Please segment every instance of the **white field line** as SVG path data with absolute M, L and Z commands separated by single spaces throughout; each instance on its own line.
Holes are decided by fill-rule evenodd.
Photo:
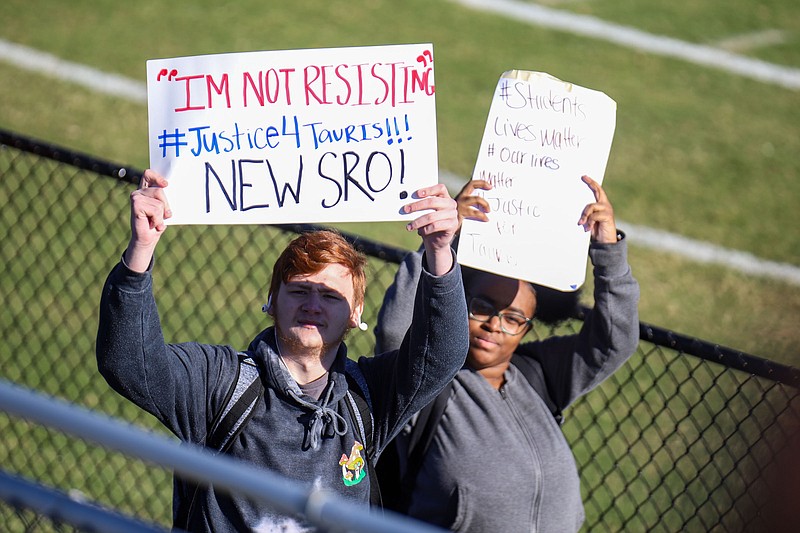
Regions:
M 758 48 L 783 44 L 788 41 L 789 37 L 786 32 L 776 29 L 767 29 L 767 30 L 731 36 L 716 42 L 715 46 L 730 52 L 739 52 L 757 49 Z
M 696 240 L 661 230 L 633 224 L 618 219 L 617 223 L 620 229 L 624 231 L 631 244 L 677 255 L 700 263 L 720 265 L 746 274 L 775 279 L 795 285 L 800 285 L 800 267 L 785 263 L 780 263 L 762 259 L 749 253 L 728 249 L 712 243 Z M 439 181 L 445 184 L 452 194 L 456 194 L 468 179 L 440 169 Z
M 61 59 L 53 55 L 24 46 L 0 39 L 0 58 L 6 62 L 23 69 L 35 72 L 54 78 L 68 81 L 93 91 L 115 96 L 138 103 L 147 103 L 147 92 L 145 83 L 114 74 L 109 74 L 87 66 Z
M 800 69 L 778 65 L 739 55 L 714 47 L 691 43 L 668 37 L 650 34 L 633 28 L 608 22 L 591 16 L 575 14 L 515 0 L 451 0 L 467 7 L 503 15 L 516 20 L 609 42 L 649 53 L 676 58 L 707 67 L 722 70 L 745 77 L 795 90 L 800 89 Z
M 710 243 L 690 239 L 663 231 L 619 221 L 620 227 L 624 229 L 631 243 L 662 251 L 666 251 L 701 262 L 720 264 L 750 274 L 777 279 L 800 286 L 800 268 L 789 264 L 767 261 L 747 253 L 726 249 Z M 0 58 L 20 68 L 40 73 L 55 78 L 69 81 L 93 91 L 107 94 L 138 103 L 147 103 L 146 85 L 142 82 L 107 73 L 79 64 L 66 61 L 45 53 L 0 39 Z M 453 194 L 460 190 L 467 179 L 440 169 L 440 181 L 446 184 Z

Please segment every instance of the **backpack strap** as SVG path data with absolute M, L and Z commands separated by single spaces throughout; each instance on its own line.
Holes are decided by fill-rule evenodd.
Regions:
M 545 403 L 558 424 L 562 425 L 564 421 L 564 416 L 562 410 L 552 399 L 548 391 L 547 385 L 542 374 L 537 367 L 538 361 L 530 357 L 522 356 L 516 353 L 511 357 L 511 362 L 525 377 L 532 387 L 542 399 Z
M 348 358 L 345 363 L 345 369 L 346 377 L 355 382 L 358 390 L 357 391 L 364 399 L 371 412 L 372 406 L 372 402 L 367 382 L 357 362 Z
M 401 489 L 403 509 L 407 509 L 410 504 L 410 497 L 425 456 L 434 436 L 452 392 L 453 384 L 451 380 L 432 402 L 420 411 L 409 438 L 408 461 L 405 474 L 401 480 Z
M 353 414 L 359 426 L 364 442 L 365 449 L 367 453 L 374 457 L 376 452 L 374 444 L 374 418 L 372 412 L 372 404 L 368 386 L 361 370 L 357 363 L 351 359 L 347 359 L 345 366 L 345 375 L 348 385 L 348 398 L 351 403 L 349 407 L 355 407 Z
M 420 468 L 424 457 L 432 441 L 436 429 L 440 421 L 454 386 L 450 381 L 434 400 L 419 412 L 417 419 L 409 436 L 409 467 L 403 481 L 403 485 L 409 489 L 414 488 L 408 484 L 413 483 Z
M 246 353 L 239 352 L 239 369 L 236 381 L 232 385 L 228 393 L 224 408 L 216 416 L 205 444 L 209 448 L 219 453 L 223 453 L 227 451 L 235 438 L 253 414 L 255 406 L 263 395 L 264 387 L 260 377 L 258 368 L 254 360 Z
M 452 391 L 452 381 L 445 387 L 430 403 L 416 414 L 416 419 L 408 436 L 408 447 L 405 460 L 401 460 L 397 437 L 390 443 L 381 455 L 377 468 L 380 477 L 381 489 L 385 496 L 384 507 L 399 513 L 407 513 L 410 503 L 410 497 L 425 455 L 430 445 Z M 405 470 L 401 477 L 401 464 L 405 464 Z
M 217 454 L 226 453 L 235 438 L 242 430 L 246 423 L 252 416 L 256 405 L 263 396 L 264 387 L 260 377 L 258 368 L 255 362 L 247 352 L 238 352 L 239 362 L 236 379 L 232 383 L 225 397 L 223 409 L 217 413 L 211 424 L 211 428 L 205 440 L 205 446 Z M 193 510 L 200 486 L 194 482 L 186 481 L 185 490 L 186 497 L 181 499 L 175 506 L 175 510 L 173 518 L 175 527 L 188 528 L 188 522 Z
M 383 507 L 381 492 L 375 468 L 376 456 L 376 451 L 374 433 L 374 420 L 368 386 L 359 366 L 355 361 L 347 359 L 345 370 L 348 387 L 345 404 L 349 411 L 352 420 L 356 421 L 358 433 L 364 444 L 366 464 L 370 481 L 370 505 L 379 508 Z

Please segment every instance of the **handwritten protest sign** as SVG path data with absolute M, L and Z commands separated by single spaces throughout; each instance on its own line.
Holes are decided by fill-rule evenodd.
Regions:
M 207 224 L 329 222 L 400 220 L 409 216 L 399 213 L 416 189 L 437 183 L 438 177 L 432 44 L 328 49 L 250 52 L 151 60 L 147 62 L 150 165 L 170 180 L 166 193 L 174 214 L 170 224 Z
M 490 191 L 475 191 L 487 200 L 490 207 L 489 223 L 465 219 L 462 227 L 458 251 L 459 263 L 505 276 L 522 279 L 564 291 L 576 290 L 585 281 L 589 236 L 577 223 L 584 207 L 594 201 L 594 195 L 580 177 L 587 175 L 602 184 L 615 127 L 616 103 L 605 94 L 561 81 L 546 74 L 527 71 L 510 71 L 503 74 L 497 85 L 472 178 L 487 180 L 494 186 Z

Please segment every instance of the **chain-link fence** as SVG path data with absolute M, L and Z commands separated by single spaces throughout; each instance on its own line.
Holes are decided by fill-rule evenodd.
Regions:
M 796 501 L 800 442 L 800 374 L 796 370 L 642 324 L 640 346 L 630 361 L 602 386 L 569 408 L 563 428 L 578 460 L 587 515 L 585 531 L 777 531 L 797 519 Z M 2 302 L 0 367 L 4 379 L 159 432 L 164 431 L 154 419 L 110 390 L 97 371 L 94 353 L 98 303 L 104 279 L 123 251 L 129 236 L 128 196 L 138 172 L 0 131 L 0 256 L 3 267 L 0 288 Z M 272 263 L 298 228 L 265 226 L 182 226 L 166 233 L 159 248 L 154 283 L 166 339 L 176 342 L 191 340 L 244 347 L 266 324 L 261 309 Z M 171 517 L 171 473 L 0 412 L 0 464 L 3 470 L 145 520 L 168 525 Z M 358 239 L 370 256 L 370 281 L 366 298 L 365 322 L 372 323 L 404 251 Z M 64 531 L 50 519 L 0 503 L 0 521 L 10 531 Z M 351 355 L 371 354 L 374 340 L 370 332 L 355 331 L 347 338 Z M 581 327 L 579 317 L 550 333 L 569 333 Z

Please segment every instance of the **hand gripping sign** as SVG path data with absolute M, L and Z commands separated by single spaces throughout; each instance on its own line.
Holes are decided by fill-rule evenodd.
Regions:
M 458 253 L 459 263 L 505 276 L 529 281 L 564 291 L 577 290 L 585 281 L 589 236 L 577 222 L 585 206 L 595 201 L 592 192 L 580 178 L 585 174 L 602 183 L 615 128 L 616 103 L 605 94 L 561 81 L 547 74 L 527 71 L 509 71 L 502 75 L 495 91 L 472 178 L 490 181 L 494 187 L 489 191 L 475 191 L 484 197 L 490 206 L 489 222 L 465 220 L 461 229 Z
M 408 216 L 399 212 L 415 190 L 438 182 L 437 149 L 432 44 L 250 52 L 152 60 L 147 62 L 150 166 L 169 179 L 167 193 L 173 213 L 170 224 L 209 224 L 339 222 L 402 220 Z

